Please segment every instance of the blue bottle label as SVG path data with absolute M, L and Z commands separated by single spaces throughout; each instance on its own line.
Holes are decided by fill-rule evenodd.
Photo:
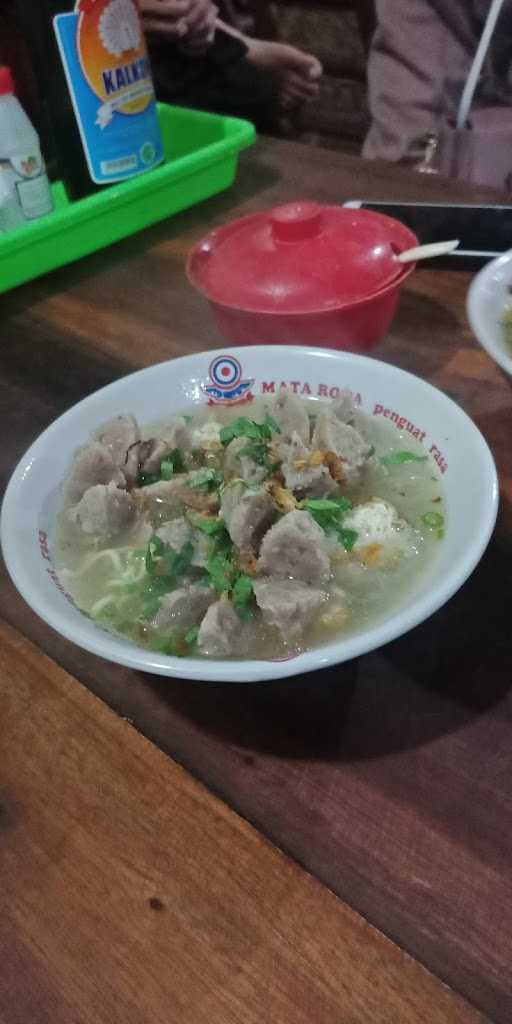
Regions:
M 54 18 L 54 28 L 72 102 L 91 178 L 96 184 L 106 184 L 124 180 L 154 167 L 163 160 L 163 148 L 157 115 L 151 71 L 138 11 L 133 0 L 79 0 L 75 12 L 58 15 Z

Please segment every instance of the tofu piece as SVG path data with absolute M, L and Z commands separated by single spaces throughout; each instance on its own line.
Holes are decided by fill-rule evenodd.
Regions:
M 330 562 L 324 533 L 307 511 L 295 510 L 287 514 L 267 531 L 262 543 L 260 557 L 258 561 L 258 571 L 260 575 L 299 580 L 314 585 L 327 581 L 330 574 Z
M 345 517 L 343 523 L 345 528 L 354 530 L 359 534 L 352 550 L 366 565 L 383 567 L 412 550 L 412 535 L 407 523 L 399 517 L 398 512 L 392 504 L 380 498 L 374 498 L 352 509 Z
M 199 584 L 189 584 L 163 596 L 160 603 L 160 608 L 152 623 L 155 628 L 163 630 L 176 628 L 187 630 L 199 624 L 210 606 L 215 602 L 217 595 L 213 589 Z
M 315 618 L 321 607 L 327 601 L 327 593 L 296 580 L 284 580 L 273 578 L 255 580 L 253 585 L 256 601 L 266 622 L 277 629 L 285 641 L 296 641 L 300 640 Z

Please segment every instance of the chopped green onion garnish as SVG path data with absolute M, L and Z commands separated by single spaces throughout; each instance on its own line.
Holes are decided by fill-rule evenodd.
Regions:
M 252 616 L 252 609 L 249 607 L 253 597 L 253 585 L 251 577 L 245 574 L 241 573 L 238 577 L 233 587 L 232 599 L 233 605 L 242 617 L 248 618 Z
M 174 473 L 174 463 L 170 460 L 163 460 L 161 464 L 161 468 L 160 472 L 162 480 L 166 481 L 170 480 Z
M 197 516 L 189 516 L 189 520 L 194 528 L 199 530 L 209 536 L 214 536 L 221 533 L 226 532 L 224 520 L 220 519 L 213 519 Z
M 271 440 L 272 436 L 272 432 L 280 432 L 280 428 L 276 422 L 271 416 L 267 415 L 263 423 L 260 424 L 245 417 L 239 417 L 230 424 L 220 430 L 220 440 L 223 445 L 229 444 L 234 438 L 243 437 L 259 442 Z
M 223 481 L 223 474 L 218 470 L 206 467 L 193 472 L 188 480 L 186 485 L 190 488 L 201 488 L 207 490 L 218 488 Z
M 319 512 L 332 512 L 337 515 L 341 512 L 346 512 L 350 510 L 352 504 L 346 498 L 341 497 L 338 499 L 306 499 L 300 503 L 300 507 L 312 513 Z
M 437 530 L 442 530 L 444 527 L 444 516 L 440 513 L 434 511 L 430 511 L 421 516 L 422 523 L 430 529 Z
M 162 540 L 154 534 L 149 541 L 145 556 L 146 568 L 147 573 L 151 575 L 156 572 L 157 561 L 163 554 L 165 550 L 165 546 Z
M 346 551 L 351 551 L 358 537 L 358 533 L 354 529 L 342 528 L 338 532 L 339 538 L 342 545 Z
M 423 456 L 419 456 L 409 451 L 397 451 L 385 456 L 379 458 L 380 463 L 385 466 L 391 466 L 400 465 L 409 462 L 416 462 L 421 463 L 427 461 L 428 457 L 427 455 Z

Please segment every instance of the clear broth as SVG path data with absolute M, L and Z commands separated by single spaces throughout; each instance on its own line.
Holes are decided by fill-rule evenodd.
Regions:
M 365 435 L 376 450 L 357 486 L 344 492 L 355 506 L 376 496 L 390 502 L 413 529 L 413 541 L 404 557 L 391 565 L 379 567 L 366 565 L 354 555 L 340 551 L 327 588 L 334 596 L 340 586 L 345 594 L 346 614 L 329 616 L 329 603 L 297 645 L 286 642 L 273 627 L 267 626 L 258 615 L 241 629 L 239 647 L 231 657 L 260 658 L 263 649 L 266 659 L 286 657 L 363 631 L 386 618 L 411 595 L 439 550 L 439 531 L 425 526 L 422 519 L 426 512 L 436 511 L 445 518 L 446 509 L 438 471 L 430 456 L 426 462 L 408 462 L 388 468 L 379 463 L 379 458 L 404 449 L 423 457 L 426 451 L 408 434 L 397 431 L 393 425 L 365 416 Z M 144 552 L 149 532 L 138 527 L 125 532 L 105 545 L 87 538 L 61 515 L 57 532 L 57 562 L 62 581 L 80 609 L 111 631 L 123 634 L 140 646 L 152 649 L 159 647 L 162 636 L 140 617 L 140 608 L 129 589 L 145 572 Z M 203 407 L 190 418 L 192 427 L 199 427 L 212 420 L 225 425 L 240 415 L 239 409 L 216 408 L 213 412 Z M 174 506 L 156 502 L 151 516 L 154 529 L 180 514 Z M 251 404 L 249 417 L 260 422 L 272 408 L 272 402 L 257 400 Z M 175 420 L 175 416 L 143 430 L 146 437 L 163 436 Z M 318 412 L 320 403 L 305 399 L 310 416 Z M 193 656 L 202 656 L 194 649 Z

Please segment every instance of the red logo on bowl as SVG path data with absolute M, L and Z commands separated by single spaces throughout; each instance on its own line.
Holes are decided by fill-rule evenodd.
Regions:
M 240 363 L 233 355 L 224 355 L 215 358 L 211 363 L 209 369 L 209 383 L 203 385 L 203 389 L 209 400 L 208 404 L 224 404 L 229 405 L 245 403 L 252 400 L 253 396 L 250 389 L 255 383 L 254 379 L 242 379 L 242 368 Z

